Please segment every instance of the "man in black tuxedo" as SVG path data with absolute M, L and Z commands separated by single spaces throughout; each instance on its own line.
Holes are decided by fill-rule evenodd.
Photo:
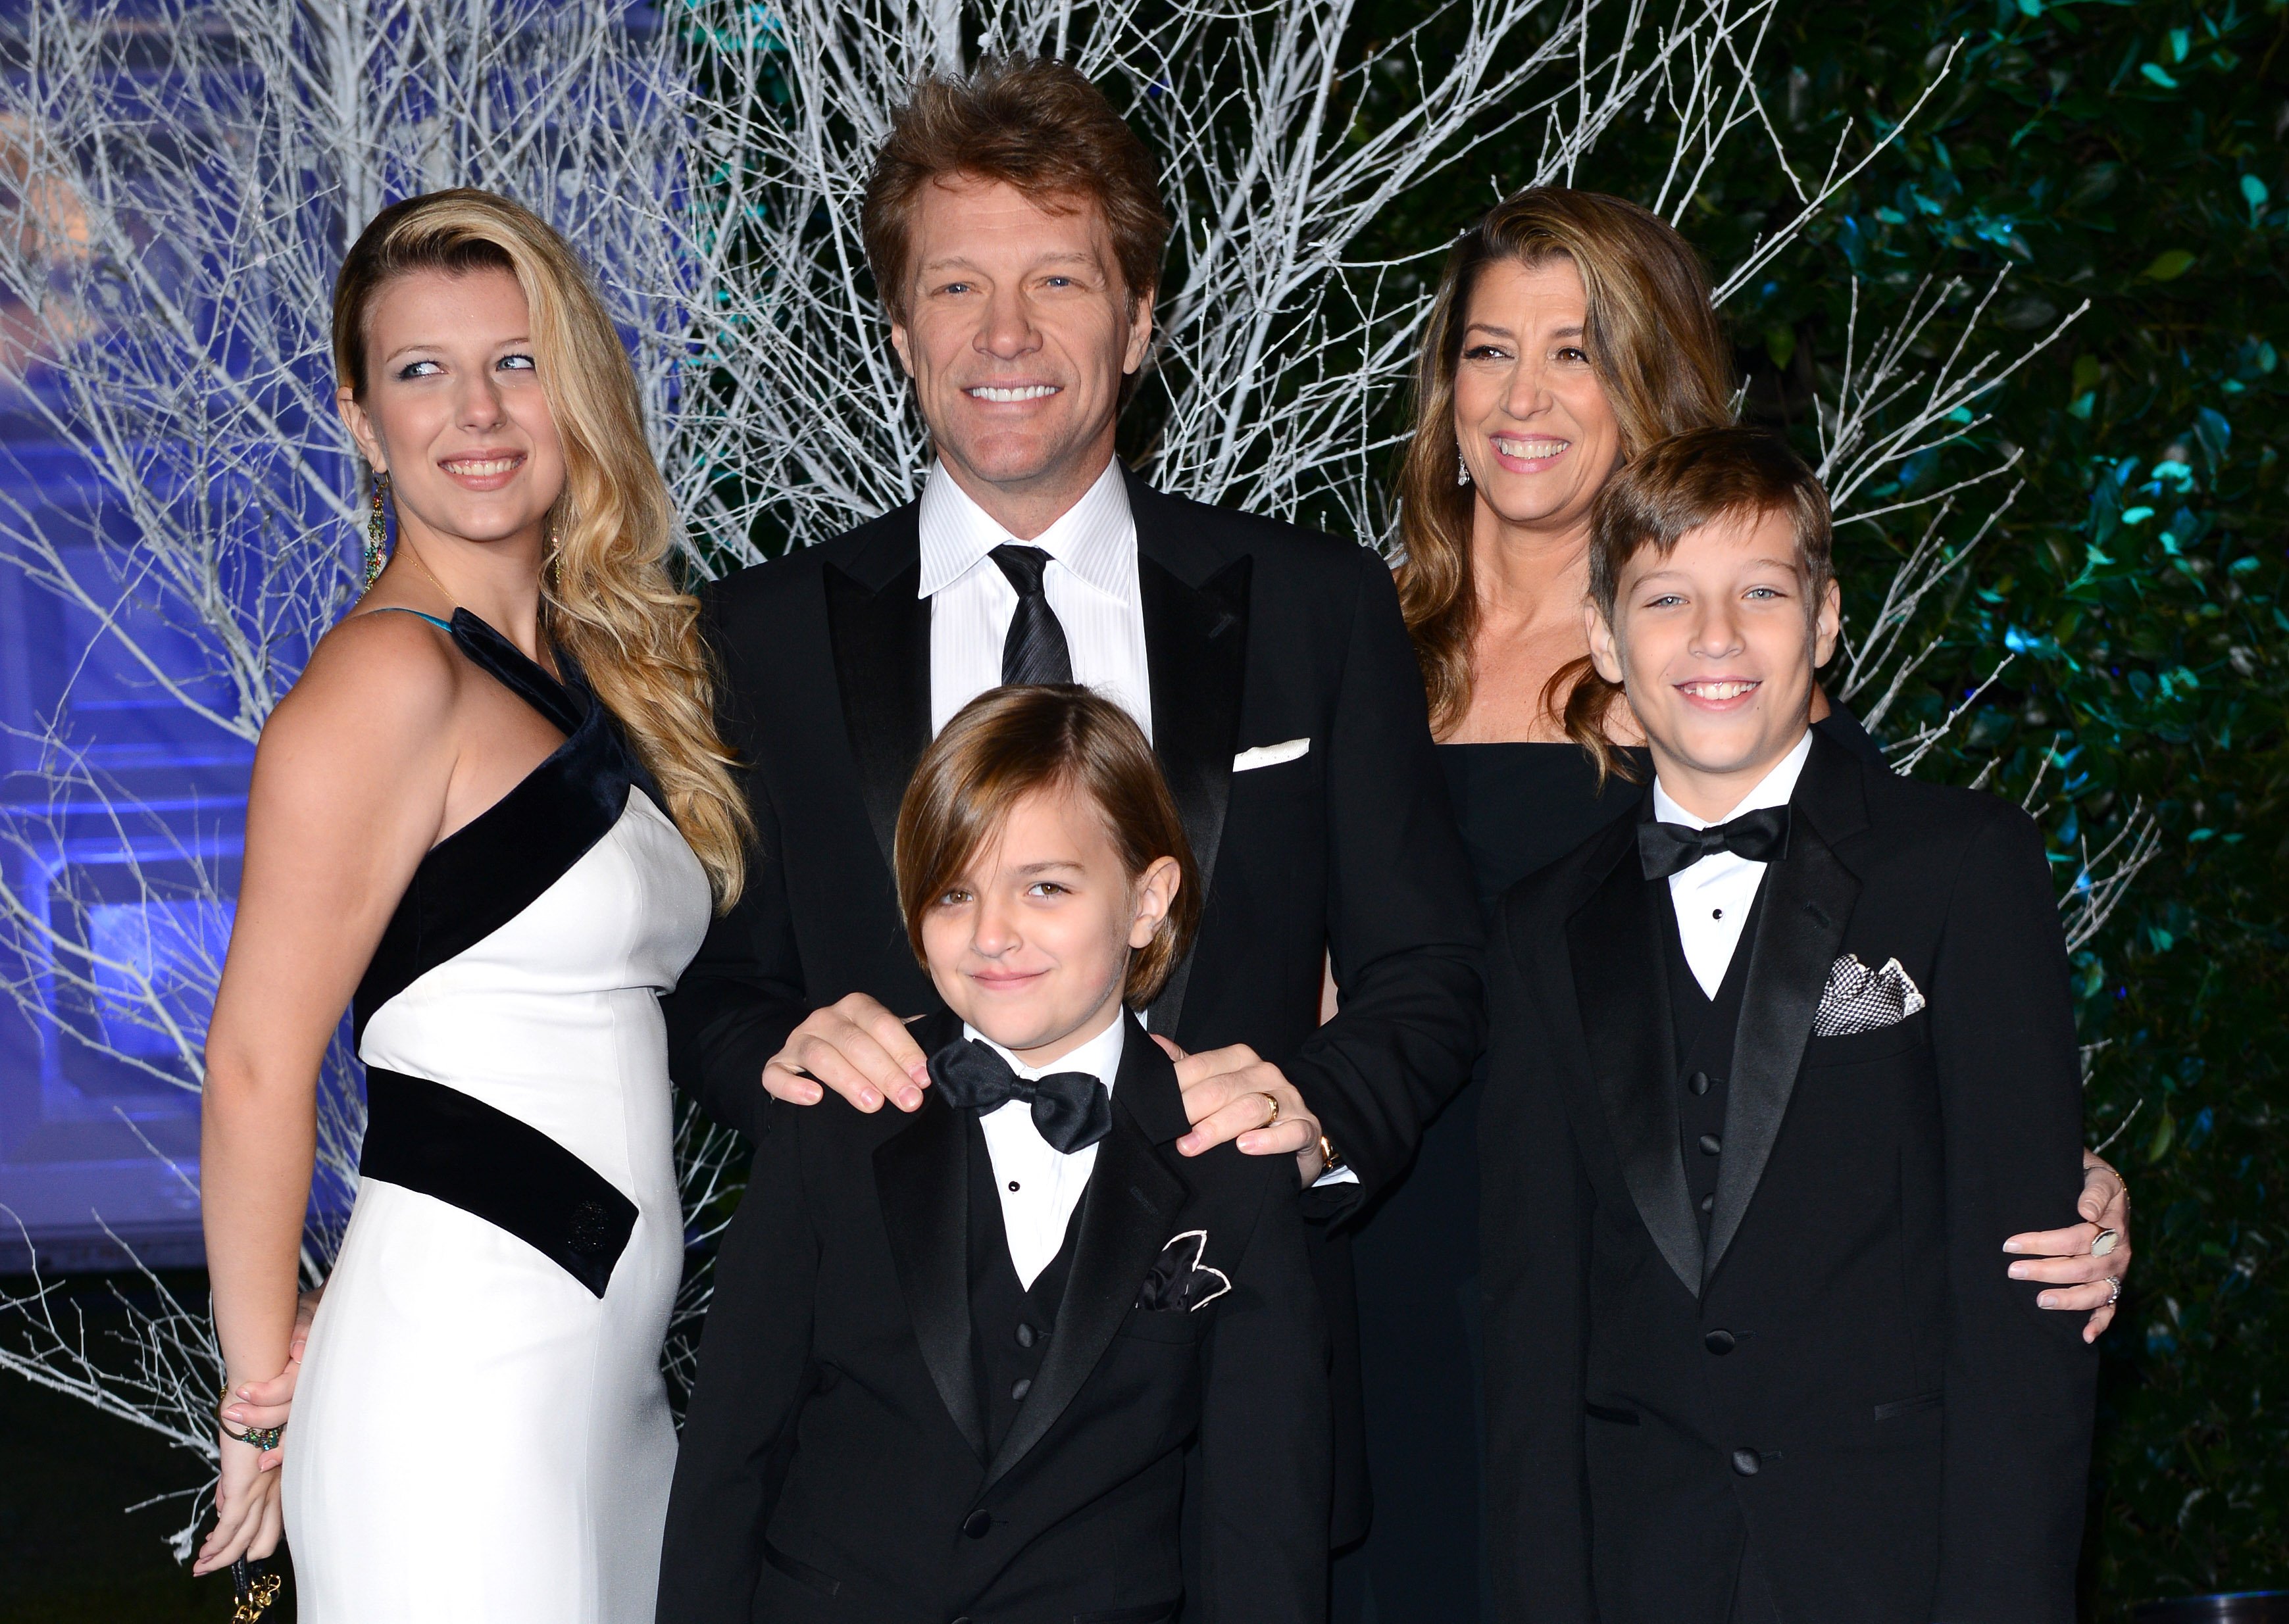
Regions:
M 1114 697 L 1145 727 L 1184 816 L 1206 893 L 1198 944 L 1147 1014 L 1153 1035 L 1186 1051 L 1176 1071 L 1193 1129 L 1177 1142 L 1186 1156 L 1236 1138 L 1243 1152 L 1296 1157 L 1316 1219 L 1312 1250 L 1337 1340 L 1338 1532 L 1363 1532 L 1365 1508 L 1347 1253 L 1328 1227 L 1408 1163 L 1424 1122 L 1467 1078 L 1482 1038 L 1481 921 L 1428 733 L 1423 689 L 1387 569 L 1374 551 L 1279 522 L 1170 498 L 1114 463 L 1114 423 L 1126 386 L 1147 357 L 1165 221 L 1150 155 L 1092 85 L 1061 64 L 1018 60 L 963 82 L 926 81 L 885 145 L 865 207 L 870 259 L 937 455 L 922 501 L 713 588 L 706 615 L 722 673 L 721 723 L 744 764 L 759 836 L 743 897 L 714 927 L 667 1007 L 674 1071 L 719 1120 L 758 1133 L 768 1095 L 808 1104 L 830 1088 L 865 1110 L 922 1103 L 923 1053 L 901 1022 L 938 1002 L 905 948 L 889 872 L 892 821 L 915 760 L 938 724 L 977 692 L 1006 681 L 1081 681 Z M 1342 1013 L 1319 1023 L 1322 963 L 1331 959 Z
M 2003 1239 L 2070 1204 L 2079 1188 L 2080 1088 L 2063 945 L 2040 833 L 2020 810 L 1994 797 L 1897 778 L 1806 728 L 1810 682 L 1838 634 L 1825 502 L 1810 474 L 1775 441 L 1728 429 L 1669 441 L 1620 474 L 1601 498 L 1591 543 L 1593 658 L 1621 683 L 1652 747 L 1657 778 L 1640 818 L 1618 822 L 1503 900 L 1489 954 L 1494 1033 L 1482 1124 L 1490 1531 L 1502 1618 L 1630 1624 L 2064 1623 L 2072 1619 L 2095 1367 L 2070 1316 L 2049 1315 L 1997 1265 Z

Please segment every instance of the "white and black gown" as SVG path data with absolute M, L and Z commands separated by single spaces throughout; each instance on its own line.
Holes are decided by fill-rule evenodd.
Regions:
M 354 1213 L 307 1344 L 284 1450 L 284 1511 L 303 1624 L 634 1624 L 650 1620 L 676 1445 L 659 1361 L 683 1254 L 661 997 L 698 950 L 709 919 L 709 884 L 617 726 L 568 662 L 562 684 L 465 609 L 445 625 L 461 651 L 565 731 L 563 744 L 496 804 L 424 856 L 353 1001 L 354 1031 L 368 1074 L 370 1116 Z

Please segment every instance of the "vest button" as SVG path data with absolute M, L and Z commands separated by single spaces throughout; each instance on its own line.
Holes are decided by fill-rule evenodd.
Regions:
M 1034 1329 L 1030 1324 L 1020 1322 L 1016 1329 L 1015 1337 L 1017 1342 L 1021 1348 L 1029 1349 L 1034 1345 L 1037 1339 L 1037 1334 Z
M 1014 1383 L 1010 1392 L 1013 1400 L 1021 1401 L 1025 1397 L 1032 1385 L 1031 1380 L 1021 1378 Z
M 981 1509 L 971 1512 L 961 1525 L 962 1533 L 973 1539 L 983 1539 L 991 1531 L 993 1521 L 991 1514 Z M 1737 1453 L 1735 1457 L 1736 1464 L 1739 1458 Z
M 1699 1210 L 1705 1214 L 1713 1213 L 1714 1192 L 1703 1196 L 1699 1203 Z
M 1738 1343 L 1735 1335 L 1728 1330 L 1719 1328 L 1709 1331 L 1703 1337 L 1704 1347 L 1710 1354 L 1720 1357 L 1730 1353 Z
M 1748 1448 L 1739 1448 L 1731 1453 L 1731 1465 L 1736 1474 L 1744 1477 L 1753 1477 L 1760 1470 L 1761 1460 L 1758 1451 Z
M 1697 1142 L 1699 1148 L 1704 1154 L 1714 1156 L 1720 1154 L 1722 1147 L 1721 1140 L 1714 1134 L 1704 1134 L 1700 1135 Z
M 1711 1085 L 1711 1079 L 1704 1071 L 1696 1071 L 1692 1073 L 1687 1080 L 1687 1086 L 1691 1093 L 1696 1096 L 1705 1095 Z

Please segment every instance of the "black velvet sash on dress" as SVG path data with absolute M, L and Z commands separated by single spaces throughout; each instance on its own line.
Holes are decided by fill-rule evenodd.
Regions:
M 561 683 L 486 623 L 459 609 L 449 625 L 458 649 L 567 734 L 558 747 L 502 798 L 426 853 L 389 922 L 353 999 L 353 1040 L 360 1043 L 373 1013 L 424 974 L 471 948 L 521 914 L 608 834 L 624 813 L 631 785 L 658 794 L 604 706 L 596 701 L 575 665 L 558 654 L 570 681 Z M 361 1174 L 431 1196 L 517 1236 L 555 1262 L 601 1298 L 633 1230 L 638 1209 L 628 1197 L 568 1150 L 530 1125 L 448 1085 L 377 1068 L 368 1068 L 369 1122 L 359 1160 Z

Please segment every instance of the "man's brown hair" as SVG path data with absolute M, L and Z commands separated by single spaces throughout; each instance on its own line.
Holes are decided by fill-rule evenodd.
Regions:
M 1052 60 L 1015 57 L 987 60 L 967 78 L 929 74 L 918 82 L 909 100 L 894 114 L 890 133 L 877 154 L 860 210 L 862 235 L 879 297 L 895 323 L 907 321 L 913 277 L 911 226 L 925 186 L 960 179 L 1007 183 L 1040 207 L 1061 212 L 1093 203 L 1105 218 L 1129 306 L 1156 290 L 1170 224 L 1158 192 L 1156 166 L 1148 150 L 1101 92 L 1074 68 Z
M 1638 553 L 1649 547 L 1665 559 L 1685 534 L 1724 518 L 1782 513 L 1790 520 L 1808 620 L 1816 618 L 1821 598 L 1834 577 L 1831 518 L 1827 496 L 1814 473 L 1782 440 L 1761 430 L 1727 426 L 1694 430 L 1659 442 L 1614 474 L 1593 504 L 1588 554 L 1590 598 L 1609 625 L 1614 624 L 1623 569 Z M 1606 707 L 1621 691 L 1593 672 L 1577 685 L 1564 711 L 1567 731 L 1599 764 L 1600 781 L 1618 766 L 1600 724 Z
M 1180 816 L 1150 745 L 1135 721 L 1115 704 L 1078 685 L 1006 686 L 987 691 L 959 711 L 922 754 L 901 804 L 893 849 L 897 891 L 912 950 L 927 969 L 921 927 L 928 910 L 960 880 L 974 856 L 1001 832 L 1016 804 L 1035 791 L 1069 789 L 1095 804 L 1131 883 L 1161 856 L 1176 859 L 1181 880 L 1168 913 L 1149 944 L 1133 952 L 1124 986 L 1124 1001 L 1138 1010 L 1152 1001 L 1191 943 L 1201 910 L 1198 873 Z

